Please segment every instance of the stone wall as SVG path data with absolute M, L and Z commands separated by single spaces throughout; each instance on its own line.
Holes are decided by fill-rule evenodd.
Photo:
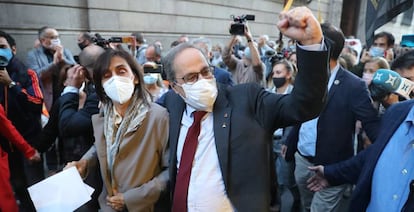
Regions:
M 163 44 L 167 51 L 171 43 L 182 34 L 186 34 L 191 38 L 203 36 L 211 38 L 213 42 L 226 44 L 229 37 L 228 28 L 231 21 L 230 15 L 255 14 L 257 20 L 248 23 L 255 38 L 262 34 L 267 34 L 274 40 L 280 36 L 276 26 L 278 15 L 282 9 L 283 0 L 160 0 L 122 0 L 118 1 L 108 0 L 72 0 L 68 1 L 62 0 L 16 0 L 8 1 L 0 0 L 0 29 L 12 34 L 17 41 L 18 57 L 25 57 L 27 51 L 31 49 L 34 41 L 37 37 L 37 30 L 41 27 L 46 25 L 56 28 L 60 34 L 63 45 L 75 54 L 80 53 L 75 41 L 79 31 L 90 31 L 94 33 L 98 32 L 104 37 L 129 35 L 133 31 L 143 31 L 146 39 L 150 43 L 159 39 Z M 324 20 L 332 17 L 328 16 L 329 0 L 313 0 L 308 6 Z M 294 6 L 304 5 L 304 0 L 300 1 L 296 0 Z

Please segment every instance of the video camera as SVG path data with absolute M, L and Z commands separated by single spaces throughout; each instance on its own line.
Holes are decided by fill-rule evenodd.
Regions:
M 104 48 L 109 48 L 109 44 L 112 43 L 132 43 L 135 41 L 135 37 L 134 36 L 116 37 L 111 37 L 107 39 L 103 38 L 99 33 L 95 33 L 95 37 L 92 38 L 92 40 L 95 44 L 100 46 Z
M 230 29 L 229 31 L 231 35 L 244 35 L 245 29 L 245 21 L 249 20 L 254 21 L 255 19 L 255 15 L 244 14 L 246 15 L 237 16 L 231 15 L 231 17 L 235 23 L 231 24 Z
M 157 73 L 161 74 L 163 70 L 163 66 L 162 64 L 158 64 L 153 62 L 147 62 L 143 64 L 144 73 L 146 74 L 147 73 Z

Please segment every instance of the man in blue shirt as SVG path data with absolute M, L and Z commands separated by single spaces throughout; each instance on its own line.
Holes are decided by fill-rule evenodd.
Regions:
M 331 165 L 309 167 L 317 173 L 308 180 L 308 188 L 313 191 L 318 191 L 330 185 L 338 185 L 346 183 L 351 183 L 356 184 L 352 197 L 349 211 L 365 211 L 369 212 L 394 211 L 414 211 L 414 193 L 414 163 L 411 163 L 414 159 L 414 101 L 410 100 L 404 102 L 395 104 L 388 109 L 382 118 L 382 123 L 380 132 L 375 143 L 352 159 Z

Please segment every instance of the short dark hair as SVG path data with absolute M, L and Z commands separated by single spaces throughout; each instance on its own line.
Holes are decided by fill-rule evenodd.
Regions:
M 38 31 L 38 35 L 39 41 L 42 37 L 43 38 L 45 31 L 51 27 L 48 26 L 45 26 L 41 27 Z
M 411 50 L 396 58 L 392 63 L 391 69 L 393 70 L 400 69 L 409 69 L 413 67 L 414 65 L 414 50 Z
M 82 38 L 91 42 L 93 42 L 93 36 L 88 32 L 82 32 Z
M 321 26 L 323 34 L 325 37 L 325 39 L 327 39 L 331 42 L 330 57 L 331 59 L 336 60 L 337 60 L 343 48 L 345 41 L 345 37 L 341 30 L 329 23 L 322 23 Z
M 181 43 L 177 40 L 173 41 L 170 45 L 171 49 L 172 48 L 180 44 Z
M 138 32 L 134 32 L 130 35 L 135 36 L 137 42 L 140 43 L 145 43 L 145 40 L 142 33 Z
M 123 50 L 115 50 L 110 48 L 105 50 L 105 52 L 100 55 L 97 60 L 94 66 L 93 71 L 93 77 L 97 94 L 100 100 L 104 103 L 111 102 L 110 98 L 105 94 L 102 83 L 102 80 L 110 65 L 111 59 L 117 56 L 125 59 L 127 63 L 130 67 L 133 73 L 139 82 L 135 87 L 134 94 L 135 98 L 142 98 L 143 103 L 149 105 L 149 102 L 147 96 L 151 96 L 145 88 L 143 77 L 144 72 L 142 67 L 138 64 L 135 58 L 129 53 Z
M 12 47 L 16 46 L 16 43 L 13 37 L 9 34 L 3 31 L 0 31 L 0 37 L 1 37 L 5 38 L 8 43 L 10 47 Z
M 383 31 L 379 33 L 374 35 L 374 39 L 372 40 L 376 40 L 378 38 L 385 37 L 387 40 L 387 46 L 393 46 L 395 42 L 395 38 L 394 37 L 391 33 Z

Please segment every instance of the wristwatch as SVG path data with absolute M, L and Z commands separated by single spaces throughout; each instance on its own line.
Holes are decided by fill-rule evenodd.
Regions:
M 12 87 L 16 86 L 16 82 L 12 81 L 11 81 L 8 86 L 9 88 L 13 88 Z

